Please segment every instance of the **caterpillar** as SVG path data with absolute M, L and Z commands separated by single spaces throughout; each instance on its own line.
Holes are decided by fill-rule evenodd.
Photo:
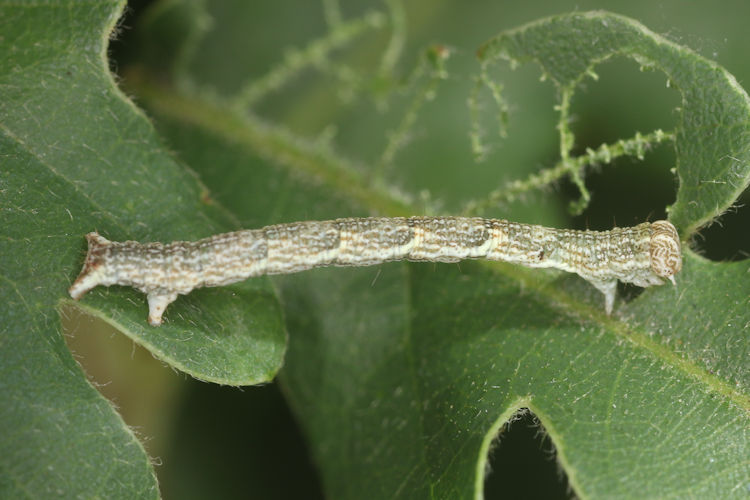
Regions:
M 396 260 L 443 262 L 455 262 L 465 259 L 483 259 L 515 263 L 531 267 L 554 268 L 578 274 L 604 294 L 606 314 L 612 314 L 617 281 L 644 287 L 662 284 L 665 278 L 673 282 L 682 265 L 680 240 L 673 224 L 664 220 L 605 231 L 555 229 L 536 225 L 476 217 L 417 217 L 370 217 L 288 223 L 221 234 L 196 241 L 180 241 L 169 243 L 112 242 L 95 232 L 87 234 L 88 249 L 82 271 L 69 289 L 72 298 L 78 300 L 88 291 L 97 286 L 123 285 L 133 287 L 147 295 L 149 310 L 148 322 L 154 326 L 160 325 L 165 308 L 178 297 L 196 288 L 222 286 L 260 275 L 293 273 L 321 266 L 368 266 Z

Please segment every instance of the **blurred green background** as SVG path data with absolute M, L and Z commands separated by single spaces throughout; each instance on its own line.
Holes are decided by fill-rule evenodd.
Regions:
M 483 163 L 475 163 L 470 151 L 467 100 L 478 66 L 473 54 L 481 43 L 501 31 L 556 13 L 603 9 L 636 18 L 652 30 L 723 65 L 742 84 L 750 80 L 746 27 L 750 14 L 750 2 L 668 1 L 553 1 L 538 2 L 417 0 L 404 2 L 407 38 L 395 70 L 396 76 L 410 73 L 424 48 L 437 42 L 451 49 L 447 78 L 420 112 L 409 141 L 386 174 L 389 185 L 423 202 L 426 212 L 459 213 L 467 202 L 480 198 L 503 183 L 553 165 L 558 157 L 554 86 L 540 79 L 540 70 L 532 65 L 492 70 L 505 86 L 505 96 L 511 104 L 507 139 L 497 137 L 489 95 L 482 96 L 488 110 L 483 119 L 491 152 Z M 117 333 L 69 310 L 66 320 L 70 347 L 98 388 L 112 401 L 141 438 L 154 461 L 164 498 L 321 498 L 321 488 L 302 437 L 276 383 L 263 387 L 233 388 L 200 383 L 170 369 Z M 191 40 L 195 51 L 184 67 L 193 85 L 226 98 L 276 65 L 290 47 L 302 48 L 327 32 L 321 3 L 308 1 L 249 2 L 242 0 L 131 2 L 111 47 L 112 65 L 127 92 L 138 101 L 137 89 L 128 85 L 134 67 L 169 80 L 184 27 L 199 21 L 208 27 L 201 38 Z M 675 196 L 674 157 L 669 144 L 650 150 L 643 162 L 628 158 L 600 167 L 586 177 L 593 201 L 585 213 L 573 218 L 567 212 L 568 202 L 578 196 L 568 181 L 510 204 L 493 208 L 486 215 L 560 227 L 603 229 L 660 218 Z M 318 137 L 335 130 L 334 148 L 366 170 L 376 164 L 387 139 L 414 94 L 394 94 L 384 106 L 366 95 L 348 99 L 333 79 L 311 69 L 257 106 L 257 113 L 306 137 Z M 658 72 L 642 72 L 634 61 L 617 59 L 597 67 L 598 81 L 587 80 L 574 98 L 572 128 L 576 135 L 576 152 L 658 128 L 673 130 L 680 97 Z M 485 497 L 567 498 L 565 476 L 557 469 L 553 449 L 529 415 L 511 424 L 493 454 Z M 714 260 L 745 259 L 750 251 L 749 209 L 739 207 L 705 230 L 693 246 Z M 376 68 L 388 40 L 388 29 L 364 36 L 334 58 L 355 68 Z M 381 1 L 342 1 L 341 9 L 344 19 L 386 6 Z M 180 156 L 175 140 L 165 135 L 164 142 Z

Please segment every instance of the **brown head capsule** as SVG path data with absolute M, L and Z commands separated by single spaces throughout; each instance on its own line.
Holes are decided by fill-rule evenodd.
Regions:
M 650 261 L 652 270 L 657 276 L 669 279 L 674 284 L 674 275 L 681 270 L 682 264 L 680 239 L 675 228 L 670 222 L 662 220 L 651 223 L 650 251 Z

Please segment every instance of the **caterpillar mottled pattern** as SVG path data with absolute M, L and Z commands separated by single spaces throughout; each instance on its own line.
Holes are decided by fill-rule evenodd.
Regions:
M 165 308 L 181 294 L 186 294 L 195 288 L 219 286 L 266 274 L 286 274 L 323 266 L 366 266 L 397 260 L 448 262 L 478 258 L 516 263 L 532 267 L 551 267 L 578 274 L 604 293 L 606 314 L 612 313 L 617 280 L 643 287 L 662 284 L 664 277 L 672 281 L 682 265 L 680 241 L 673 225 L 665 220 L 601 232 L 556 229 L 501 220 L 472 217 L 368 217 L 272 225 L 264 228 L 221 234 L 193 242 L 180 241 L 171 243 L 112 242 L 94 232 L 87 235 L 88 251 L 82 271 L 68 292 L 76 300 L 97 285 L 129 285 L 148 295 L 150 325 L 160 325 Z

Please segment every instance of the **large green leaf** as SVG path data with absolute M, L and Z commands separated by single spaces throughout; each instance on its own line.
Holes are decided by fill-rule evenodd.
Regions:
M 469 497 L 481 492 L 487 448 L 500 427 L 520 408 L 529 407 L 542 421 L 557 447 L 558 457 L 576 492 L 584 496 L 708 496 L 739 494 L 747 480 L 748 375 L 746 355 L 750 287 L 747 282 L 748 263 L 720 264 L 702 259 L 687 248 L 678 286 L 649 289 L 608 319 L 601 309 L 601 298 L 579 279 L 484 263 L 452 265 L 388 264 L 376 270 L 322 269 L 280 279 L 291 343 L 282 377 L 286 392 L 307 434 L 330 497 L 358 498 L 364 490 L 373 497 Z M 571 88 L 606 55 L 628 55 L 657 68 L 678 68 L 678 89 L 685 97 L 676 140 L 680 188 L 671 214 L 686 237 L 733 202 L 749 178 L 741 159 L 746 152 L 747 96 L 723 70 L 686 49 L 670 44 L 630 19 L 596 12 L 551 18 L 497 37 L 489 46 L 514 60 L 532 58 L 542 63 L 545 73 Z M 400 214 L 405 207 L 367 186 L 347 163 L 319 154 L 318 146 L 206 96 L 181 94 L 143 84 L 139 89 L 159 119 L 161 129 L 207 184 L 248 227 L 289 220 L 359 214 L 364 210 Z M 724 160 L 718 150 L 740 159 L 732 171 L 732 183 L 722 181 Z M 726 189 L 701 189 L 700 175 L 716 177 Z M 700 148 L 699 161 L 686 162 L 689 148 Z M 691 94 L 715 92 L 711 100 L 692 99 Z M 716 100 L 737 105 L 716 106 Z
M 0 366 L 0 449 L 0 497 L 126 497 L 158 495 L 154 472 L 142 447 L 114 410 L 87 381 L 62 339 L 57 308 L 70 302 L 65 292 L 82 265 L 86 233 L 95 230 L 113 239 L 197 238 L 230 227 L 226 213 L 211 204 L 194 175 L 165 153 L 150 123 L 114 85 L 105 56 L 109 35 L 124 6 L 123 2 L 57 2 L 43 3 L 0 2 L 3 56 L 0 63 L 1 191 L 0 285 L 2 362 Z M 99 290 L 88 294 L 81 307 L 113 324 L 164 361 L 199 378 L 223 383 L 252 384 L 271 380 L 281 364 L 285 341 L 279 306 L 267 280 L 255 280 L 230 289 L 206 291 L 177 302 L 164 328 L 152 329 L 144 323 L 146 311 L 144 296 L 125 289 Z
M 280 279 L 291 338 L 283 379 L 286 392 L 304 426 L 331 497 L 357 497 L 365 490 L 375 497 L 465 497 L 481 490 L 487 447 L 500 426 L 520 408 L 529 407 L 538 415 L 557 446 L 558 456 L 577 493 L 588 496 L 697 496 L 740 491 L 747 476 L 748 373 L 746 363 L 749 285 L 736 277 L 748 273 L 748 263 L 718 264 L 703 260 L 687 249 L 677 292 L 669 287 L 649 289 L 608 319 L 601 310 L 600 299 L 576 278 L 562 278 L 494 264 L 431 265 L 389 264 L 376 270 L 324 269 Z M 401 214 L 405 207 L 366 185 L 348 164 L 321 154 L 316 145 L 204 96 L 175 93 L 144 84 L 139 89 L 160 120 L 164 134 L 247 227 L 280 221 L 359 214 L 366 210 Z M 489 46 L 512 59 L 535 58 L 559 85 L 573 87 L 593 65 L 611 54 L 629 55 L 658 68 L 679 67 L 679 90 L 686 96 L 676 138 L 680 190 L 672 213 L 686 237 L 709 218 L 718 215 L 747 183 L 748 171 L 736 166 L 730 190 L 700 190 L 699 175 L 720 176 L 712 170 L 729 143 L 736 145 L 729 155 L 741 159 L 746 150 L 747 98 L 723 71 L 688 50 L 670 44 L 631 20 L 606 14 L 581 14 L 549 19 L 497 37 Z M 695 135 L 719 122 L 735 124 L 698 142 Z M 700 147 L 703 160 L 686 163 L 684 155 L 688 147 Z M 688 99 L 691 94 L 713 90 L 718 97 L 707 101 Z M 715 81 L 706 79 L 704 67 L 712 68 Z M 740 104 L 716 107 L 716 99 Z

